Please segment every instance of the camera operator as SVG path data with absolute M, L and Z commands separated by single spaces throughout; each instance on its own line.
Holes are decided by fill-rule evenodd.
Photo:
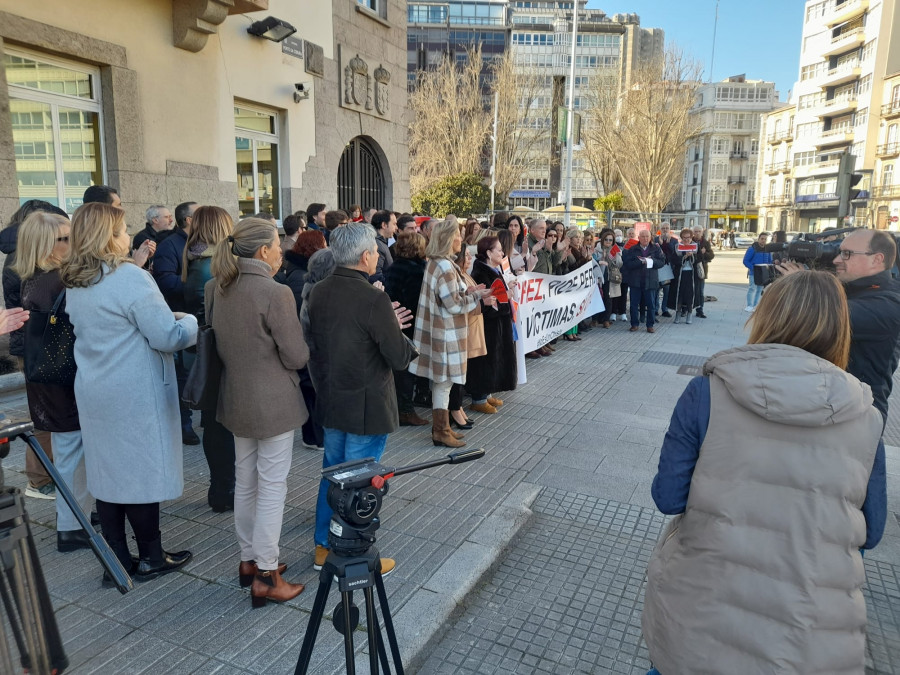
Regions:
M 840 244 L 840 251 L 833 261 L 838 279 L 842 282 L 848 298 L 851 327 L 851 342 L 847 371 L 871 386 L 875 405 L 886 420 L 894 373 L 900 360 L 900 281 L 893 280 L 890 273 L 897 257 L 897 244 L 888 232 L 860 229 L 849 233 Z M 803 269 L 798 263 L 784 261 L 776 265 L 781 274 L 789 274 Z

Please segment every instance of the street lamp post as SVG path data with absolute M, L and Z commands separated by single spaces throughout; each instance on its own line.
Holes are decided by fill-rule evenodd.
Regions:
M 579 0 L 575 0 L 573 4 L 573 12 L 571 58 L 569 80 L 569 104 L 567 114 L 566 142 L 567 146 L 567 173 L 565 199 L 566 206 L 565 221 L 566 230 L 570 227 L 570 222 L 572 206 L 573 147 L 574 137 L 574 108 L 575 74 L 578 10 Z

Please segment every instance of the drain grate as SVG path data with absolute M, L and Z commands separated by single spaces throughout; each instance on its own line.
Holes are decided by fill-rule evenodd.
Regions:
M 639 362 L 653 363 L 664 365 L 681 366 L 685 365 L 694 366 L 701 366 L 707 361 L 708 357 L 704 356 L 680 354 L 676 353 L 652 351 L 647 351 L 639 358 Z

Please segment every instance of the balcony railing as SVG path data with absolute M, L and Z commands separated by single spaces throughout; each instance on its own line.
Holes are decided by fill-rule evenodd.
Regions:
M 766 207 L 781 206 L 792 203 L 793 199 L 793 195 L 790 193 L 785 193 L 778 195 L 770 195 L 762 200 L 762 205 Z
M 895 100 L 887 104 L 882 105 L 881 110 L 881 116 L 887 118 L 896 116 L 900 115 L 900 100 Z
M 731 159 L 747 159 L 749 154 L 745 151 L 733 151 L 729 154 Z
M 896 198 L 900 198 L 900 184 L 894 185 L 880 186 L 873 188 L 872 193 L 873 198 L 877 199 Z
M 865 31 L 864 27 L 860 27 L 844 32 L 831 38 L 831 45 L 835 45 L 845 40 L 852 38 L 856 38 L 861 35 L 864 35 Z
M 744 184 L 748 181 L 746 176 L 729 176 L 727 180 L 729 184 Z
M 745 206 L 743 202 L 736 202 L 732 201 L 727 203 L 725 208 L 728 210 L 742 210 Z
M 768 142 L 772 143 L 790 139 L 794 137 L 793 129 L 788 129 L 786 130 L 782 130 L 769 134 L 768 138 Z
M 785 171 L 790 169 L 791 165 L 791 161 L 783 161 L 781 162 L 777 162 L 766 165 L 764 169 L 766 173 L 776 173 L 780 171 Z
M 849 103 L 857 101 L 858 96 L 856 92 L 850 92 L 826 101 L 823 106 L 826 110 L 832 108 L 839 108 L 844 106 Z
M 876 156 L 892 156 L 900 154 L 900 142 L 893 142 L 889 143 L 883 144 L 877 146 L 876 151 Z
M 852 61 L 840 65 L 825 72 L 824 77 L 826 80 L 830 80 L 834 78 L 849 76 L 859 74 L 854 72 L 859 69 L 860 65 L 858 61 Z

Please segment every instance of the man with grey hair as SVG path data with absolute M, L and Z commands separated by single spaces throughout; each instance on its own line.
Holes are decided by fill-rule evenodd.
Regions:
M 174 218 L 168 208 L 162 205 L 155 205 L 148 208 L 146 212 L 146 227 L 133 238 L 132 250 L 137 250 L 145 240 L 151 240 L 157 244 L 168 236 L 174 228 L 175 224 Z
M 337 266 L 331 275 L 315 284 L 307 302 L 309 327 L 306 337 L 311 354 L 308 366 L 317 394 L 316 420 L 324 429 L 324 468 L 352 460 L 370 457 L 380 460 L 389 434 L 399 427 L 399 415 L 393 376 L 393 370 L 405 370 L 417 353 L 400 328 L 408 326 L 409 311 L 392 302 L 385 292 L 369 283 L 369 277 L 375 273 L 378 260 L 375 229 L 367 223 L 350 223 L 332 231 L 330 248 Z M 326 499 L 328 482 L 321 480 L 316 510 L 314 569 L 321 569 L 328 554 L 328 534 L 332 513 Z M 381 573 L 385 574 L 393 569 L 395 562 L 390 559 L 381 559 Z

